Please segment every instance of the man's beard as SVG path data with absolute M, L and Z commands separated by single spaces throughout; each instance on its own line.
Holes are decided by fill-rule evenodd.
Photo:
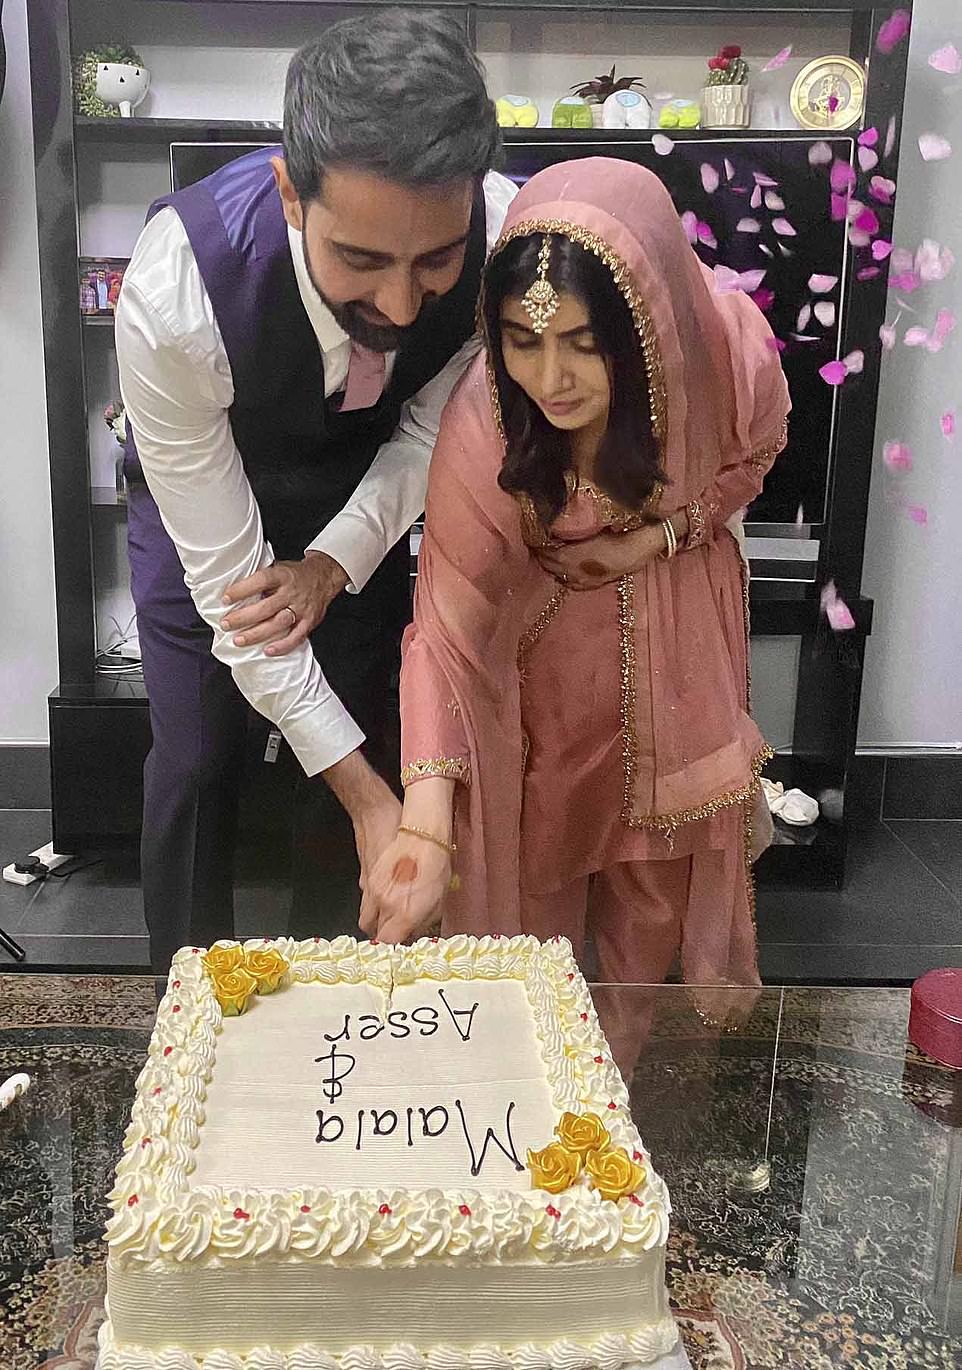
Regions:
M 355 301 L 336 303 L 330 300 L 322 289 L 314 273 L 308 252 L 306 232 L 301 234 L 304 262 L 307 273 L 320 298 L 339 326 L 352 341 L 375 352 L 387 354 L 401 350 L 405 343 L 425 321 L 438 301 L 436 297 L 425 297 L 416 320 L 410 325 L 403 327 L 373 323 L 361 314 L 359 302 Z

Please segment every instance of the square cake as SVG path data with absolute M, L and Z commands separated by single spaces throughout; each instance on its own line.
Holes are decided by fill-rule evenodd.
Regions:
M 126 1133 L 107 1225 L 108 1319 L 100 1334 L 100 1370 L 612 1370 L 653 1362 L 679 1340 L 666 1300 L 664 1264 L 669 1207 L 665 1186 L 652 1169 L 630 1115 L 628 1096 L 567 941 L 458 937 L 394 947 L 356 941 L 255 941 L 181 950 L 174 959 Z

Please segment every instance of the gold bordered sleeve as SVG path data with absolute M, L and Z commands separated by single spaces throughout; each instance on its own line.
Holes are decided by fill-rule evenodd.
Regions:
M 406 788 L 410 785 L 424 779 L 439 777 L 453 780 L 468 786 L 471 778 L 470 763 L 466 757 L 439 757 L 437 758 L 419 758 L 410 762 L 403 767 L 401 774 L 402 786 Z

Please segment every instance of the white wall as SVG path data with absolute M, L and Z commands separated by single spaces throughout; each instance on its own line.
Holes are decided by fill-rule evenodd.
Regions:
M 0 503 L 0 708 L 0 742 L 33 743 L 47 741 L 46 695 L 57 683 L 56 641 L 52 542 L 43 367 L 36 209 L 26 27 L 26 0 L 5 0 L 3 23 L 7 52 L 7 83 L 0 110 L 0 161 L 4 182 L 0 203 L 0 373 L 0 458 L 4 495 Z
M 928 67 L 929 54 L 951 40 L 962 52 L 962 6 L 958 0 L 916 0 L 895 219 L 895 243 L 913 250 L 927 236 L 953 248 L 960 261 L 946 281 L 930 284 L 906 297 L 917 313 L 902 315 L 896 348 L 884 358 L 863 587 L 876 602 L 875 627 L 869 644 L 859 732 L 861 747 L 962 747 L 962 556 L 962 341 L 957 333 L 937 355 L 903 345 L 904 329 L 915 323 L 930 327 L 940 307 L 962 313 L 962 77 L 945 76 Z M 885 467 L 881 456 L 886 440 L 907 442 L 914 451 L 914 470 L 896 478 Z M 952 142 L 955 156 L 944 162 L 924 163 L 918 148 L 919 133 L 936 130 Z M 940 414 L 956 406 L 961 430 L 953 445 L 945 441 L 940 430 Z M 929 522 L 921 527 L 906 513 L 909 505 L 926 509 Z M 894 319 L 899 308 L 892 298 L 888 318 Z

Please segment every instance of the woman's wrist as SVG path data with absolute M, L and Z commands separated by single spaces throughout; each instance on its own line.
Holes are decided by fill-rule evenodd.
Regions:
M 444 777 L 429 777 L 408 786 L 405 792 L 401 823 L 404 827 L 421 829 L 448 846 L 452 845 L 454 791 L 456 782 Z

